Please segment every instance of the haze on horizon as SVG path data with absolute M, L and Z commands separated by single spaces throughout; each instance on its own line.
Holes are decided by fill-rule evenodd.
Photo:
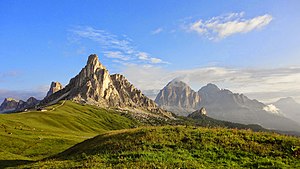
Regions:
M 111 73 L 122 73 L 138 88 L 142 90 L 151 98 L 170 81 L 175 78 L 182 80 L 190 85 L 196 91 L 209 82 L 238 93 L 243 93 L 253 99 L 257 99 L 264 102 L 273 102 L 280 98 L 292 96 L 300 103 L 300 62 L 299 55 L 300 13 L 299 8 L 300 2 L 296 0 L 286 1 L 261 1 L 257 0 L 245 3 L 244 1 L 188 1 L 141 1 L 71 1 L 33 1 L 0 1 L 0 22 L 0 98 L 1 102 L 5 97 L 13 97 L 17 99 L 25 99 L 32 95 L 40 99 L 45 96 L 51 81 L 58 81 L 65 85 L 85 64 L 89 54 L 96 53 Z

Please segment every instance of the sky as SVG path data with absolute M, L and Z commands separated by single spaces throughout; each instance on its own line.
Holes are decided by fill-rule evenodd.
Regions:
M 116 73 L 124 74 L 128 80 L 147 95 L 152 98 L 170 81 L 176 78 L 187 83 L 196 91 L 208 83 L 215 83 L 221 88 L 225 88 L 237 93 L 244 93 L 252 99 L 257 99 L 266 103 L 274 101 L 280 98 L 290 96 L 300 102 L 300 9 L 300 0 L 254 0 L 250 1 L 242 0 L 214 1 L 188 0 L 166 0 L 162 1 L 156 0 L 117 0 L 106 1 L 94 0 L 76 0 L 72 1 L 62 0 L 46 0 L 42 1 L 32 0 L 0 0 L 0 101 L 7 97 L 13 97 L 17 99 L 25 99 L 30 96 L 34 96 L 40 99 L 44 97 L 52 81 L 58 81 L 65 85 L 85 66 L 88 56 L 95 53 L 111 74 Z

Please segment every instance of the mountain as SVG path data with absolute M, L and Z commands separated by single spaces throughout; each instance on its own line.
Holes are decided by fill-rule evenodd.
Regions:
M 190 100 L 191 97 L 180 97 L 186 95 L 186 90 L 178 90 L 178 86 L 170 85 L 170 82 L 165 88 L 161 90 L 157 97 L 156 102 L 161 106 L 166 109 L 170 111 L 174 110 L 173 105 L 176 109 L 179 107 L 185 109 L 182 114 L 187 115 L 186 111 L 187 112 L 192 113 L 192 109 L 196 110 L 204 106 L 208 113 L 207 115 L 215 119 L 238 123 L 247 124 L 259 124 L 265 128 L 272 129 L 290 131 L 300 131 L 300 125 L 293 121 L 278 114 L 266 110 L 267 105 L 264 104 L 256 100 L 251 100 L 246 96 L 242 94 L 237 94 L 230 91 L 230 90 L 218 88 L 215 84 L 208 84 L 200 89 L 197 93 L 198 96 L 193 98 L 198 98 L 193 101 Z M 187 108 L 180 105 L 179 103 L 196 103 Z M 171 94 L 176 92 L 176 97 L 168 97 L 173 95 Z M 185 83 L 184 88 L 189 88 Z M 181 84 L 184 82 L 177 82 L 177 84 Z M 173 98 L 177 98 L 175 102 Z M 177 115 L 181 113 L 176 112 Z
M 201 99 L 197 92 L 196 92 L 190 88 L 187 84 L 181 81 L 174 80 L 170 82 L 161 90 L 160 91 L 155 100 L 156 103 L 164 109 L 171 111 L 176 114 L 185 116 L 194 111 L 197 109 Z
M 285 98 L 282 98 L 275 102 L 276 103 L 271 103 L 274 105 L 287 117 L 299 123 L 300 123 L 300 104 L 296 102 L 293 98 L 289 97 Z
M 71 100 L 80 103 L 86 104 L 95 105 L 99 107 L 110 108 L 114 107 L 116 108 L 129 109 L 135 111 L 151 112 L 165 117 L 172 118 L 171 113 L 165 111 L 159 108 L 154 101 L 145 96 L 141 91 L 137 89 L 123 76 L 118 74 L 110 75 L 106 67 L 101 64 L 99 60 L 97 55 L 93 54 L 89 56 L 86 66 L 80 71 L 80 73 L 70 80 L 69 84 L 62 89 L 56 92 L 45 98 L 42 101 L 40 105 L 44 106 L 54 104 L 61 100 Z
M 261 125 L 266 128 L 281 130 L 292 131 L 300 131 L 300 125 L 293 121 L 277 114 L 271 111 L 266 111 L 266 105 L 256 100 L 251 100 L 246 96 L 242 94 L 237 94 L 225 89 L 219 89 L 216 85 L 212 84 L 208 84 L 200 89 L 198 92 L 202 99 L 199 107 L 205 107 L 208 112 L 210 117 L 222 120 L 240 123 L 247 124 L 257 124 Z
M 50 86 L 50 88 L 48 92 L 47 93 L 46 97 L 47 97 L 56 92 L 62 89 L 64 87 L 60 84 L 62 83 L 56 82 L 52 82 Z
M 17 108 L 19 101 L 12 98 L 5 98 L 5 100 L 3 102 L 0 106 L 0 113 L 12 112 L 13 111 Z
M 14 112 L 23 111 L 26 109 L 35 107 L 39 102 L 40 101 L 33 97 L 31 97 L 27 99 L 27 101 L 20 100 L 16 100 L 11 98 L 6 98 L 0 106 L 0 113 L 10 113 Z

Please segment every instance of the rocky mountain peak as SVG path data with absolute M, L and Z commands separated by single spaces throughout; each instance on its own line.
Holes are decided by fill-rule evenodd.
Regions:
M 221 90 L 214 84 L 210 83 L 200 89 L 199 92 L 212 93 L 216 93 Z
M 35 98 L 33 97 L 29 97 L 31 98 L 28 98 L 26 102 L 29 104 L 35 104 L 39 101 Z
M 166 85 L 166 87 L 189 87 L 185 82 L 175 79 L 173 80 Z
M 88 75 L 88 76 L 93 74 L 94 72 L 95 74 L 98 69 L 105 69 L 106 71 L 106 68 L 101 64 L 97 55 L 95 54 L 91 54 L 88 58 L 88 59 L 85 69 L 89 71 L 87 71 Z
M 187 84 L 181 81 L 175 80 L 174 80 L 170 82 L 160 91 L 155 100 L 156 103 L 162 107 L 171 111 L 178 115 L 186 115 L 194 111 L 195 111 L 195 107 L 197 107 L 200 102 L 200 97 L 197 92 L 196 92 L 190 88 Z
M 7 112 L 15 110 L 18 105 L 19 101 L 16 100 L 12 98 L 5 98 L 5 99 L 1 105 L 0 106 L 0 112 Z
M 16 102 L 19 101 L 13 98 L 5 98 L 4 102 L 7 102 L 14 101 Z
M 47 93 L 46 97 L 47 97 L 56 92 L 62 89 L 64 87 L 60 84 L 62 83 L 56 82 L 52 82 L 50 86 L 50 88 L 48 92 Z
M 87 104 L 95 105 L 101 107 L 110 107 L 136 109 L 142 110 L 146 110 L 152 112 L 163 114 L 165 112 L 161 109 L 150 99 L 143 95 L 141 91 L 137 89 L 122 75 L 118 74 L 110 75 L 108 71 L 100 62 L 97 55 L 93 54 L 88 57 L 87 65 L 79 72 L 79 74 L 72 78 L 67 86 L 61 90 L 51 95 L 43 100 L 40 105 L 47 105 L 54 104 L 63 99 L 72 100 L 76 102 Z M 164 114 L 168 116 L 168 114 Z

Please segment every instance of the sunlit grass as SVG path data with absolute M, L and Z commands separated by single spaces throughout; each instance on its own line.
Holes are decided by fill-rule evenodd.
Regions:
M 47 167 L 51 166 L 56 168 L 85 167 L 107 168 L 111 167 L 116 168 L 300 168 L 300 161 L 299 157 L 295 157 L 293 147 L 300 146 L 300 142 L 299 138 L 271 133 L 259 132 L 253 132 L 249 130 L 224 129 L 220 128 L 198 128 L 179 126 L 174 127 L 168 126 L 163 127 L 146 127 L 135 129 L 130 129 L 108 132 L 91 139 L 85 141 L 48 160 L 25 166 L 28 167 Z

